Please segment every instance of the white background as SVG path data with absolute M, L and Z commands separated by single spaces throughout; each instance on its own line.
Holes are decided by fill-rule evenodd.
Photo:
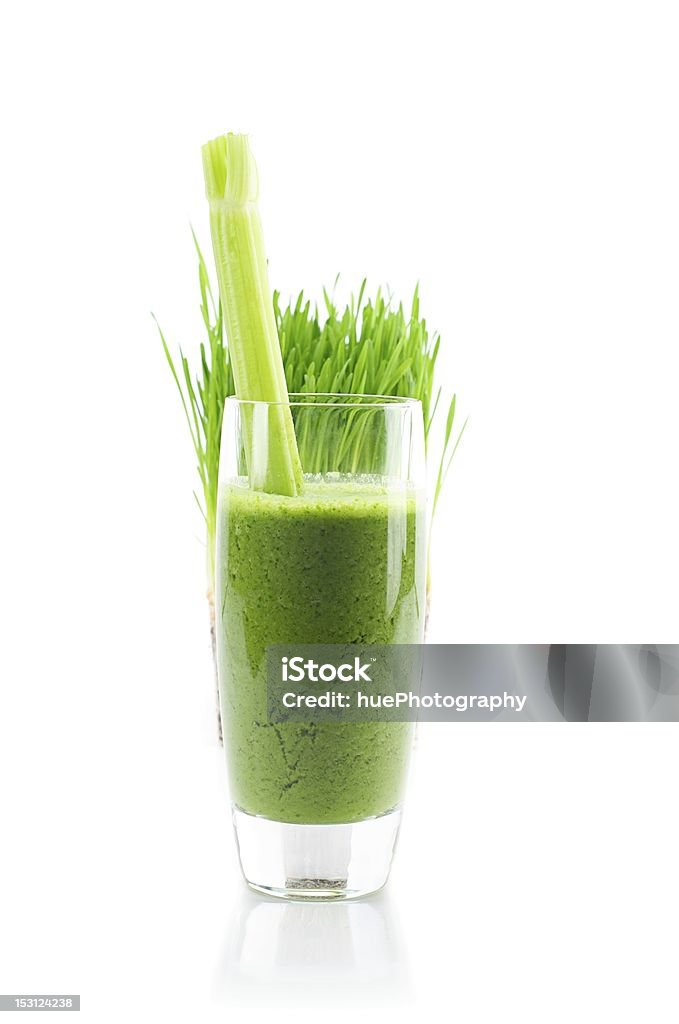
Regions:
M 200 330 L 190 222 L 208 244 L 199 145 L 224 130 L 249 130 L 259 165 L 272 282 L 286 295 L 303 287 L 315 295 L 341 271 L 346 290 L 366 276 L 405 297 L 419 278 L 424 311 L 443 337 L 442 378 L 472 419 L 448 485 L 434 540 L 434 639 L 460 642 L 671 641 L 677 638 L 676 414 L 679 243 L 678 10 L 671 2 L 400 2 L 32 3 L 3 4 L 0 43 L 2 118 L 1 258 L 2 620 L 0 732 L 0 992 L 81 992 L 85 1020 L 115 1021 L 333 1018 L 486 1021 L 677 1021 L 678 755 L 676 726 L 429 726 L 421 730 L 401 844 L 391 884 L 381 899 L 349 907 L 285 907 L 249 897 L 240 883 L 228 817 L 225 774 L 215 742 L 200 519 L 193 503 L 193 455 L 149 311 L 157 313 L 172 342 L 194 353 Z

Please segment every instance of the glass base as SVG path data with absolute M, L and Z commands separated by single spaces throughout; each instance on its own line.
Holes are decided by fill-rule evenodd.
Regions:
M 251 888 L 268 895 L 295 900 L 342 900 L 365 896 L 382 888 L 387 882 L 402 814 L 398 808 L 381 816 L 350 824 L 312 825 L 283 823 L 248 814 L 234 806 L 233 817 L 242 871 L 246 881 Z

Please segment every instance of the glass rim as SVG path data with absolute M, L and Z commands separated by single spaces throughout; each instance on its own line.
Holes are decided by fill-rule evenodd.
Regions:
M 412 397 L 346 393 L 313 392 L 311 393 L 290 393 L 288 402 L 274 402 L 240 399 L 234 395 L 226 397 L 225 402 L 235 406 L 245 405 L 270 407 L 283 406 L 318 408 L 354 408 L 358 409 L 393 408 L 412 408 L 421 406 L 421 400 Z M 331 401 L 316 401 L 312 399 L 341 399 L 346 400 L 341 402 Z

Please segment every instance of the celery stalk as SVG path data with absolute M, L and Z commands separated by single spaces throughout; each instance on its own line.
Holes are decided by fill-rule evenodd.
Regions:
M 263 233 L 257 202 L 258 196 L 257 168 L 246 135 L 229 134 L 208 142 L 202 149 L 206 193 L 210 208 L 210 225 L 222 307 L 237 398 L 246 401 L 280 403 L 266 411 L 253 407 L 244 414 L 246 456 L 251 487 L 259 490 L 287 495 L 296 495 L 302 488 L 302 474 L 269 284 Z

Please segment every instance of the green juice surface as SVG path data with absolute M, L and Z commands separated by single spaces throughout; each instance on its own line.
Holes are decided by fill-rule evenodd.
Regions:
M 313 824 L 350 822 L 385 813 L 400 802 L 413 730 L 409 723 L 267 723 L 267 646 L 274 644 L 351 643 L 368 644 L 413 643 L 422 641 L 425 594 L 425 533 L 423 504 L 413 490 L 403 486 L 358 481 L 307 480 L 302 496 L 286 497 L 251 491 L 238 481 L 227 485 L 223 491 L 218 532 L 217 631 L 221 708 L 233 800 L 243 811 L 281 821 Z

